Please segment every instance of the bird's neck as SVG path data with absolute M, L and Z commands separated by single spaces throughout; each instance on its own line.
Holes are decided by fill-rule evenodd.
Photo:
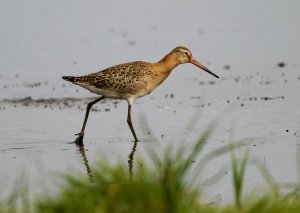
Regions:
M 169 53 L 170 54 L 168 54 L 157 63 L 158 67 L 160 71 L 161 72 L 167 74 L 169 74 L 176 66 L 180 64 L 177 60 L 175 55 L 174 57 L 174 55 Z

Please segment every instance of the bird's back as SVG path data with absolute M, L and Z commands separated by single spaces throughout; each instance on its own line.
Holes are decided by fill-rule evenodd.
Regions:
M 76 77 L 72 76 L 63 76 L 63 79 L 72 82 L 85 88 L 89 90 L 94 93 L 106 96 L 112 98 L 129 98 L 126 96 L 135 96 L 139 97 L 146 94 L 152 90 L 151 85 L 154 84 L 157 74 L 153 70 L 153 64 L 147 62 L 137 61 L 135 62 L 121 64 L 113 66 L 101 71 L 83 76 Z

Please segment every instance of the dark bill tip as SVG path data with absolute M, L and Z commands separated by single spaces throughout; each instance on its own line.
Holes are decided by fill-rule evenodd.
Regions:
M 217 78 L 219 78 L 219 76 L 214 73 L 207 68 L 202 64 L 193 58 L 192 58 L 190 62 L 191 63 L 203 70 L 207 72 Z

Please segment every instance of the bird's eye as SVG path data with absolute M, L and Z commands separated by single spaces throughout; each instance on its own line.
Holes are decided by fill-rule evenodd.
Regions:
M 188 52 L 187 51 L 183 52 L 187 55 L 188 55 Z

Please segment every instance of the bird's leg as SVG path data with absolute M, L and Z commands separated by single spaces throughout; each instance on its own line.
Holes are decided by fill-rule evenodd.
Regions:
M 80 133 L 75 134 L 78 135 L 78 136 L 74 142 L 77 144 L 83 144 L 83 139 L 85 127 L 87 122 L 90 110 L 94 104 L 103 99 L 104 99 L 104 96 L 103 96 L 99 98 L 89 103 L 88 103 L 85 116 L 82 128 Z
M 138 143 L 138 140 L 133 127 L 131 119 L 131 103 L 128 103 L 128 111 L 127 122 L 134 137 L 136 143 L 137 141 Z

